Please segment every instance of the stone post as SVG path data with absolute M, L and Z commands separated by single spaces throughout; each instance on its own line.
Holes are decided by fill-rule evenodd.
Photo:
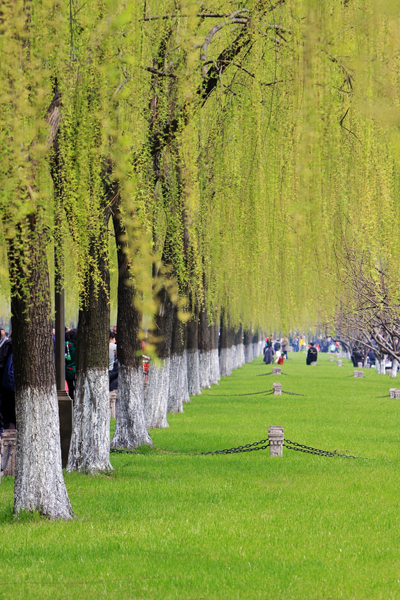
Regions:
M 395 397 L 396 399 L 400 399 L 400 389 L 395 389 Z
M 395 396 L 396 388 L 390 388 L 389 390 L 389 394 L 391 399 L 393 399 L 397 396 Z
M 318 364 L 316 363 L 318 362 L 314 361 L 310 363 L 311 365 L 312 366 L 316 366 Z
M 363 367 L 363 363 L 362 362 L 358 362 L 357 364 L 358 368 L 362 368 Z
M 340 359 L 337 360 L 337 365 L 338 367 L 342 367 L 342 360 Z
M 283 428 L 279 426 L 270 426 L 268 432 L 268 436 L 270 452 L 270 456 L 283 456 L 283 452 L 284 432 Z
M 281 367 L 273 367 L 272 373 L 275 375 L 281 375 Z
M 363 371 L 358 371 L 358 378 L 363 378 L 364 374 L 363 375 Z
M 274 395 L 281 395 L 282 389 L 282 384 L 280 383 L 273 383 L 273 391 Z
M 334 360 L 334 356 L 330 356 L 330 362 L 333 362 Z

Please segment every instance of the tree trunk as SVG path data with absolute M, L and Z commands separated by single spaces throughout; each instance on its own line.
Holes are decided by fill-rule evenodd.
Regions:
M 391 377 L 393 378 L 397 378 L 397 373 L 398 361 L 395 359 L 392 360 L 392 364 Z
M 243 339 L 243 333 L 242 326 L 240 326 L 238 331 L 237 331 L 235 335 L 236 355 L 236 364 L 237 368 L 242 366 L 244 363 Z
M 65 485 L 62 472 L 58 400 L 56 390 L 54 357 L 48 272 L 45 240 L 33 230 L 27 234 L 25 228 L 24 237 L 19 236 L 9 244 L 8 253 L 11 287 L 12 335 L 15 382 L 16 418 L 17 435 L 16 468 L 14 495 L 14 513 L 18 514 L 21 510 L 34 511 L 52 519 L 70 519 L 73 515 Z
M 159 294 L 160 306 L 156 321 L 157 334 L 161 339 L 157 346 L 157 354 L 160 364 L 151 361 L 149 371 L 148 382 L 144 401 L 146 422 L 148 428 L 164 428 L 169 427 L 167 420 L 167 413 L 169 389 L 170 361 L 172 330 L 174 314 L 174 307 L 169 299 L 167 291 L 164 288 Z
M 183 412 L 183 403 L 190 401 L 188 389 L 187 362 L 186 337 L 186 325 L 179 320 L 177 308 L 174 308 L 174 315 L 171 350 L 170 369 L 170 378 L 167 410 L 172 413 Z
M 253 359 L 254 359 L 258 357 L 258 334 L 255 333 L 252 338 L 253 354 Z
M 211 388 L 211 333 L 208 321 L 208 315 L 206 310 L 200 312 L 199 319 L 199 363 L 200 385 L 201 389 Z
M 199 362 L 198 339 L 198 322 L 199 312 L 196 304 L 194 310 L 192 306 L 193 317 L 187 324 L 187 361 L 188 383 L 188 390 L 190 396 L 200 395 L 201 393 L 200 383 Z
M 139 338 L 140 316 L 134 305 L 136 290 L 131 276 L 128 257 L 126 253 L 126 242 L 119 212 L 117 211 L 113 217 L 113 221 L 117 247 L 118 269 L 118 310 L 117 321 L 118 343 L 117 349 L 118 365 L 118 395 L 114 436 L 111 443 L 112 447 L 134 448 L 144 445 L 151 445 L 152 441 L 147 429 L 144 411 L 143 367 L 141 358 L 142 346 Z
M 221 321 L 220 354 L 220 371 L 221 377 L 230 376 L 232 372 L 231 361 L 231 345 L 230 334 L 229 330 L 225 321 L 224 314 L 221 314 Z
M 254 357 L 253 355 L 252 338 L 252 334 L 250 330 L 245 330 L 244 333 L 245 358 L 245 363 L 251 363 Z
M 211 326 L 211 357 L 210 376 L 210 380 L 211 384 L 218 384 L 220 379 L 219 354 L 218 350 L 219 336 L 219 325 L 215 324 Z
M 74 470 L 88 473 L 105 472 L 113 470 L 109 459 L 110 438 L 109 378 L 108 374 L 109 358 L 109 273 L 107 261 L 96 251 L 99 241 L 92 240 L 91 257 L 97 263 L 101 281 L 97 283 L 89 272 L 85 286 L 86 294 L 81 300 L 81 307 L 79 314 L 76 360 L 77 370 L 76 389 L 74 403 L 74 420 L 67 469 L 68 473 Z M 107 238 L 102 235 L 102 248 L 106 247 Z

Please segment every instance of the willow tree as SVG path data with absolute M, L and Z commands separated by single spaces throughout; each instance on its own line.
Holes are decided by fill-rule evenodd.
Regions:
M 52 243 L 53 235 L 52 218 L 53 214 L 52 193 L 49 177 L 49 161 L 50 153 L 60 122 L 59 98 L 52 85 L 49 66 L 54 60 L 57 49 L 58 35 L 51 2 L 35 6 L 29 2 L 3 3 L 0 27 L 0 51 L 2 56 L 0 110 L 3 125 L 0 133 L 1 155 L 1 179 L 0 214 L 2 231 L 7 244 L 8 264 L 11 292 L 12 328 L 15 383 L 16 412 L 18 436 L 17 442 L 14 511 L 17 515 L 22 510 L 37 511 L 50 518 L 72 518 L 72 512 L 62 474 L 57 392 L 56 391 L 47 252 Z

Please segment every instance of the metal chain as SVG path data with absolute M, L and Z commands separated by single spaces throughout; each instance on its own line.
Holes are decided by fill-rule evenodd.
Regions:
M 295 396 L 301 396 L 306 397 L 306 395 L 297 393 L 289 392 L 282 390 L 280 391 L 284 394 Z
M 375 397 L 377 399 L 389 397 L 390 399 L 390 394 L 386 394 L 386 395 Z
M 269 447 L 269 443 L 268 439 L 264 439 L 264 440 L 233 448 L 226 449 L 209 452 L 195 453 L 183 453 L 190 455 L 221 455 L 254 451 L 263 450 Z M 137 450 L 120 449 L 116 448 L 110 448 L 110 453 L 127 454 L 138 454 Z
M 197 453 L 200 455 L 219 455 L 224 454 L 222 455 L 237 453 L 256 451 L 265 449 L 269 447 L 269 442 L 267 438 L 258 442 L 256 442 L 242 446 L 237 447 L 228 449 L 219 450 L 211 452 L 207 452 Z
M 366 458 L 353 456 L 351 455 L 340 454 L 336 452 L 333 452 L 319 449 L 300 444 L 289 440 L 285 438 L 284 443 L 284 447 L 297 451 L 321 456 L 345 458 L 354 459 L 369 460 Z
M 268 395 L 273 393 L 273 390 L 266 390 L 264 391 L 252 393 L 238 394 L 229 394 L 225 395 L 219 394 L 205 394 L 204 397 L 239 397 L 257 395 L 264 394 Z
M 258 376 L 265 376 L 272 375 L 274 374 L 272 371 L 270 372 L 257 375 Z M 288 374 L 281 372 L 280 375 L 284 375 L 287 376 Z M 275 375 L 279 376 L 278 374 Z
M 9 444 L 8 446 L 7 455 L 5 461 L 6 462 L 1 465 L 1 471 L 5 471 L 7 467 L 11 453 L 12 449 L 12 444 Z M 4 452 L 1 456 L 2 457 L 4 456 Z

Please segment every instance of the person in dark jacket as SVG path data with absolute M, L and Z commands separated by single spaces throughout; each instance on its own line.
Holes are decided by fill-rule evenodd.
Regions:
M 307 365 L 311 365 L 312 362 L 317 362 L 318 354 L 317 349 L 315 348 L 313 343 L 311 341 L 310 346 L 307 355 L 306 363 Z
M 68 388 L 68 393 L 71 399 L 74 400 L 76 377 L 76 337 L 77 333 L 76 329 L 71 329 L 65 333 L 65 376 Z
M 273 362 L 273 356 L 274 354 L 271 341 L 270 343 L 269 341 L 267 345 L 264 349 L 264 362 L 267 364 L 272 364 Z

